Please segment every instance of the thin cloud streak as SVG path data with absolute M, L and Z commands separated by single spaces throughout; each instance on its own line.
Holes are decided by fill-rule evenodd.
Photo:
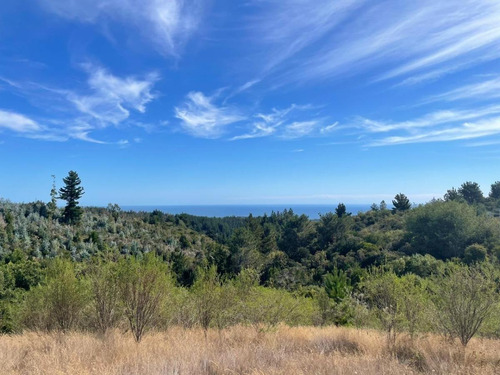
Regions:
M 80 0 L 76 1 L 62 0 L 39 0 L 46 10 L 66 19 L 87 23 L 101 24 L 105 25 L 114 22 L 118 22 L 131 30 L 128 35 L 132 35 L 138 31 L 156 47 L 160 53 L 178 57 L 183 47 L 199 26 L 205 7 L 205 1 L 177 0 L 144 0 L 140 2 L 133 0 L 108 0 L 104 2 L 100 0 Z
M 500 97 L 500 77 L 496 77 L 496 78 L 489 80 L 466 85 L 457 88 L 444 93 L 432 96 L 423 102 L 425 103 L 441 101 L 445 101 L 449 102 L 467 99 L 480 100 L 486 100 L 498 98 Z
M 472 110 L 443 110 L 430 113 L 417 119 L 399 122 L 390 122 L 378 121 L 364 118 L 360 118 L 354 126 L 358 127 L 373 133 L 377 133 L 388 132 L 398 130 L 414 131 L 423 128 L 436 127 L 440 125 L 467 121 L 493 115 L 500 113 L 500 105 L 486 107 Z
M 336 1 L 324 0 L 317 0 L 312 3 L 307 0 L 293 0 L 285 2 L 280 0 L 272 0 L 264 2 L 254 1 L 253 4 L 266 6 L 263 10 L 268 17 L 259 17 L 258 21 L 253 24 L 252 30 L 258 42 L 264 44 L 273 52 L 267 61 L 264 71 L 268 71 L 290 58 L 327 35 L 350 14 L 365 2 L 365 0 L 340 0 Z
M 467 123 L 449 128 L 422 133 L 410 136 L 393 136 L 372 142 L 370 146 L 380 146 L 415 143 L 434 142 L 445 142 L 471 139 L 494 135 L 500 134 L 500 117 L 483 120 L 473 123 Z
M 385 146 L 418 143 L 459 141 L 500 135 L 500 105 L 486 106 L 468 109 L 452 109 L 432 111 L 417 118 L 398 122 L 376 120 L 360 117 L 345 128 L 358 128 L 361 132 L 361 138 L 366 147 Z M 466 88 L 472 86 L 468 85 L 441 95 L 443 99 L 448 98 L 452 100 L 468 96 Z M 477 89 L 475 93 L 491 91 L 492 84 L 488 83 L 484 85 L 476 85 Z M 489 144 L 488 140 L 468 145 L 485 146 Z M 375 136 L 383 133 L 389 134 L 381 139 Z

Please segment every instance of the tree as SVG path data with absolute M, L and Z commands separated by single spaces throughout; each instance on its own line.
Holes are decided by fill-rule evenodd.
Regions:
M 121 212 L 121 209 L 119 205 L 117 204 L 108 203 L 107 210 L 109 211 L 115 222 L 117 222 Z
M 197 277 L 191 289 L 195 303 L 198 322 L 204 331 L 205 338 L 206 339 L 208 330 L 221 312 L 220 306 L 221 300 L 221 282 L 215 266 L 212 266 L 208 268 L 198 268 L 197 273 Z
M 84 189 L 80 185 L 81 181 L 78 175 L 75 171 L 70 171 L 67 177 L 63 179 L 65 186 L 59 189 L 59 198 L 66 201 L 67 203 L 63 213 L 63 222 L 70 224 L 75 224 L 79 222 L 81 218 L 82 213 L 82 209 L 78 205 L 78 201 L 84 193 Z
M 382 200 L 380 203 L 380 207 L 379 205 L 380 211 L 384 211 L 387 210 L 387 205 L 385 201 L 386 200 Z
M 88 297 L 86 286 L 81 280 L 77 278 L 74 265 L 71 261 L 58 258 L 50 265 L 47 271 L 47 278 L 43 284 L 31 289 L 26 299 L 25 312 L 24 320 L 27 327 L 36 329 L 57 330 L 65 332 L 73 329 L 80 324 L 84 309 L 87 305 Z
M 118 270 L 117 263 L 109 261 L 98 261 L 88 269 L 90 289 L 90 294 L 92 305 L 92 322 L 96 331 L 105 336 L 107 331 L 115 326 L 119 319 L 121 314 L 119 303 L 120 297 L 118 279 Z
M 362 284 L 365 297 L 370 307 L 374 309 L 375 314 L 387 335 L 387 345 L 390 349 L 395 345 L 397 334 L 403 319 L 402 312 L 401 296 L 405 294 L 399 278 L 394 273 L 390 272 L 383 273 L 375 272 L 370 275 Z
M 320 246 L 320 249 L 324 249 L 331 245 L 336 243 L 340 241 L 345 238 L 350 228 L 352 223 L 351 218 L 347 218 L 341 219 L 336 215 L 332 213 L 328 213 L 324 215 L 320 215 L 320 219 L 318 224 L 316 228 L 318 245 Z
M 500 181 L 497 181 L 491 185 L 491 189 L 489 195 L 490 198 L 495 199 L 500 199 Z
M 129 323 L 130 328 L 136 341 L 140 342 L 145 333 L 160 316 L 161 309 L 166 298 L 171 289 L 172 284 L 167 266 L 163 263 L 160 258 L 148 253 L 140 260 L 132 258 L 122 260 L 119 265 L 118 276 L 118 287 L 122 304 L 124 309 L 124 313 Z
M 485 261 L 487 257 L 487 249 L 482 245 L 476 243 L 476 244 L 469 245 L 465 250 L 464 253 L 464 261 L 465 263 L 470 265 L 475 263 L 479 263 Z
M 324 280 L 325 290 L 329 298 L 333 299 L 335 303 L 341 303 L 344 299 L 350 295 L 352 289 L 351 285 L 350 280 L 344 271 L 336 268 L 330 273 L 325 275 Z
M 253 326 L 258 333 L 269 332 L 281 323 L 288 323 L 296 319 L 299 313 L 298 309 L 303 301 L 293 297 L 292 293 L 279 289 L 258 286 L 251 289 L 245 304 L 243 313 L 244 321 Z
M 415 334 L 422 325 L 425 320 L 427 311 L 427 293 L 426 295 L 427 282 L 414 274 L 408 274 L 401 277 L 400 281 L 403 292 L 399 297 L 401 301 L 401 308 L 406 327 L 411 338 L 414 338 Z
M 55 175 L 52 175 L 53 182 L 52 184 L 52 188 L 50 192 L 51 200 L 47 205 L 49 216 L 50 219 L 54 218 L 55 215 L 57 211 L 57 191 L 55 183 Z
M 464 349 L 470 340 L 477 332 L 490 313 L 497 300 L 497 296 L 495 292 L 495 285 L 488 271 L 477 267 L 470 268 L 466 267 L 462 267 L 453 271 L 450 276 L 441 280 L 437 280 L 438 287 L 435 296 L 435 304 L 439 312 L 438 316 L 441 327 L 447 335 L 453 338 L 458 337 Z
M 352 214 L 347 212 L 345 204 L 341 203 L 340 202 L 335 210 L 335 214 L 340 218 L 341 218 L 344 216 L 349 216 Z
M 394 206 L 393 210 L 394 212 L 401 211 L 405 211 L 410 209 L 411 208 L 411 204 L 409 200 L 405 194 L 401 193 L 398 193 L 392 201 L 393 206 Z
M 478 183 L 474 182 L 466 181 L 468 182 L 463 183 L 459 189 L 458 188 L 458 192 L 468 204 L 473 204 L 482 202 L 484 198 L 482 192 Z
M 476 235 L 476 231 L 479 222 L 475 208 L 466 204 L 453 201 L 447 202 L 437 201 L 417 208 L 411 211 L 408 215 L 406 221 L 406 226 L 412 251 L 422 254 L 430 254 L 439 259 L 444 259 L 463 256 L 465 248 L 471 243 Z
M 351 282 L 346 273 L 340 269 L 334 268 L 333 273 L 326 274 L 324 278 L 324 292 L 321 292 L 318 297 L 318 304 L 321 312 L 323 325 L 324 323 L 331 322 L 338 326 L 348 324 L 352 319 L 353 315 L 351 299 L 351 295 L 352 291 Z
M 444 200 L 447 201 L 457 201 L 461 199 L 461 195 L 458 192 L 453 186 L 452 188 L 447 190 L 446 194 L 444 196 Z

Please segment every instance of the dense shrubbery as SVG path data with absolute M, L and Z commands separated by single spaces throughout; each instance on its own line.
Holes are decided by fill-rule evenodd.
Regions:
M 293 292 L 258 285 L 259 274 L 254 270 L 244 270 L 232 279 L 225 279 L 218 274 L 214 266 L 197 269 L 195 283 L 189 288 L 176 285 L 171 271 L 163 259 L 150 253 L 140 257 L 133 256 L 93 260 L 78 263 L 67 259 L 57 258 L 45 262 L 45 267 L 39 269 L 39 280 L 30 282 L 27 290 L 15 284 L 15 268 L 29 268 L 30 260 L 20 257 L 3 266 L 0 274 L 2 298 L 0 323 L 4 332 L 19 332 L 25 329 L 52 331 L 86 330 L 104 335 L 110 329 L 119 328 L 130 331 L 138 342 L 151 328 L 164 329 L 172 325 L 180 325 L 185 327 L 200 326 L 206 331 L 210 328 L 222 329 L 237 324 L 253 326 L 258 332 L 270 331 L 280 323 L 291 325 L 351 325 L 377 327 L 387 331 L 388 345 L 394 345 L 398 334 L 406 331 L 412 338 L 419 332 L 440 331 L 451 337 L 457 337 L 465 346 L 484 324 L 483 334 L 494 335 L 499 329 L 494 312 L 497 308 L 498 292 L 495 287 L 500 277 L 489 263 L 476 264 L 472 267 L 450 263 L 445 264 L 443 275 L 421 278 L 413 274 L 399 276 L 383 267 L 370 270 L 356 287 L 352 287 L 346 273 L 339 270 L 325 276 L 324 287 L 308 287 Z

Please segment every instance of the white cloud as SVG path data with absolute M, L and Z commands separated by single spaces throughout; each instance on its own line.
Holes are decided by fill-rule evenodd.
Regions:
M 319 124 L 315 119 L 311 121 L 298 121 L 286 126 L 283 135 L 284 138 L 299 138 L 310 134 L 316 129 Z
M 448 128 L 424 132 L 420 132 L 414 135 L 404 136 L 392 136 L 374 141 L 371 145 L 376 146 L 415 143 L 452 141 L 472 139 L 500 134 L 500 117 L 495 118 L 480 120 L 476 122 L 467 122 L 460 125 L 456 125 Z
M 262 80 L 260 79 L 256 79 L 248 81 L 239 87 L 238 87 L 227 96 L 224 100 L 224 104 L 230 99 L 237 95 L 242 93 L 248 90 L 257 84 Z
M 270 112 L 264 113 L 258 113 L 252 116 L 254 120 L 249 123 L 249 132 L 234 136 L 229 140 L 240 140 L 273 136 L 284 139 L 291 139 L 314 135 L 319 136 L 324 136 L 331 132 L 338 124 L 337 122 L 324 126 L 325 118 L 319 118 L 317 113 L 310 113 L 310 111 L 319 108 L 311 105 L 299 105 L 293 104 L 288 107 L 281 109 L 273 108 Z
M 500 106 L 491 106 L 472 110 L 454 110 L 438 111 L 430 113 L 415 119 L 399 122 L 391 122 L 377 121 L 361 118 L 359 123 L 355 126 L 361 127 L 365 131 L 363 139 L 370 146 L 383 146 L 401 144 L 432 142 L 445 142 L 472 139 L 496 135 L 500 135 Z M 385 138 L 373 138 L 370 134 L 389 133 Z
M 65 18 L 88 23 L 105 23 L 115 21 L 133 27 L 134 32 L 140 32 L 144 38 L 150 39 L 161 53 L 177 56 L 185 43 L 197 29 L 203 12 L 205 1 L 187 0 L 101 0 L 38 0 L 47 10 Z
M 187 96 L 185 102 L 180 106 L 175 108 L 175 114 L 176 118 L 180 119 L 182 128 L 193 136 L 204 138 L 218 138 L 225 132 L 225 128 L 229 125 L 244 120 L 245 116 L 241 115 L 236 109 L 226 106 L 217 106 L 214 102 L 216 97 L 208 97 L 200 92 L 190 92 Z
M 271 125 L 269 125 L 264 122 L 254 122 L 253 124 L 253 128 L 250 133 L 248 133 L 232 137 L 231 140 L 240 140 L 257 138 L 269 136 L 275 133 L 276 129 L 276 127 Z
M 262 6 L 263 16 L 258 18 L 252 27 L 256 40 L 267 45 L 266 49 L 273 52 L 266 59 L 265 70 L 269 70 L 326 36 L 353 11 L 357 9 L 366 0 L 317 0 L 313 2 L 306 0 L 292 0 L 288 1 L 276 0 L 268 1 L 254 1 L 253 5 Z
M 81 95 L 70 91 L 67 96 L 80 112 L 89 115 L 98 120 L 105 126 L 111 123 L 115 125 L 123 121 L 128 118 L 130 114 L 129 109 L 134 109 L 142 113 L 145 113 L 145 105 L 155 98 L 151 90 L 158 79 L 157 74 L 149 74 L 143 79 L 138 79 L 134 77 L 130 77 L 120 78 L 113 75 L 103 68 L 90 65 L 85 66 L 89 73 L 88 85 L 92 92 L 90 95 Z
M 500 113 L 500 104 L 492 106 L 470 110 L 446 110 L 436 111 L 425 115 L 417 119 L 398 122 L 377 121 L 360 117 L 356 126 L 357 126 L 374 133 L 395 131 L 400 130 L 412 131 L 422 128 L 436 127 L 440 125 L 452 123 L 462 122 L 493 115 Z
M 455 101 L 465 99 L 473 99 L 475 100 L 500 98 L 500 77 L 496 77 L 496 78 L 489 80 L 466 85 L 457 88 L 444 93 L 432 96 L 425 102 L 444 101 Z
M 255 120 L 251 122 L 250 128 L 250 132 L 232 137 L 231 140 L 240 140 L 264 137 L 273 135 L 277 135 L 283 138 L 296 138 L 305 136 L 311 133 L 319 122 L 319 120 L 297 121 L 290 123 L 291 119 L 297 117 L 297 114 L 292 112 L 300 112 L 309 110 L 315 108 L 310 105 L 299 105 L 293 104 L 288 107 L 283 109 L 279 109 L 273 108 L 271 112 L 267 113 L 258 113 L 253 116 Z
M 280 67 L 275 79 L 282 83 L 344 77 L 362 72 L 377 72 L 376 81 L 403 77 L 406 85 L 441 77 L 464 68 L 500 58 L 500 2 L 489 0 L 443 0 L 397 1 L 389 0 L 376 2 L 358 1 L 317 1 L 295 0 L 286 2 L 268 1 L 256 3 L 275 6 L 275 11 L 266 9 L 253 27 L 257 44 L 268 46 L 267 67 Z
M 425 68 L 430 67 L 462 57 L 468 59 L 477 53 L 490 52 L 492 48 L 497 50 L 490 58 L 495 59 L 500 56 L 498 48 L 500 44 L 500 25 L 498 21 L 500 14 L 500 3 L 491 1 L 462 1 L 462 6 L 454 9 L 455 4 L 450 3 L 437 9 L 446 22 L 441 23 L 438 35 L 426 34 L 427 38 L 422 40 L 422 46 L 416 50 L 419 51 L 426 47 L 425 53 L 417 55 L 409 62 L 386 73 L 381 78 L 391 78 Z M 444 14 L 447 10 L 450 14 Z M 430 22 L 435 22 L 435 18 Z
M 143 80 L 139 80 L 132 77 L 119 78 L 110 74 L 103 68 L 96 68 L 90 67 L 91 71 L 90 77 L 88 81 L 89 86 L 104 97 L 109 98 L 126 103 L 140 112 L 145 113 L 145 104 L 151 101 L 154 97 L 151 93 L 152 86 L 158 78 L 156 74 L 150 74 Z
M 32 133 L 40 131 L 42 128 L 37 122 L 21 114 L 9 111 L 0 110 L 0 128 L 8 129 L 15 132 L 22 133 Z
M 153 87 L 158 78 L 156 74 L 152 73 L 141 79 L 133 76 L 123 77 L 118 77 L 101 67 L 88 64 L 84 66 L 88 74 L 87 89 L 74 90 L 62 89 L 57 89 L 31 82 L 14 82 L 0 77 L 0 80 L 7 83 L 15 90 L 35 103 L 43 109 L 50 108 L 49 118 L 41 118 L 42 126 L 38 122 L 23 115 L 10 112 L 2 112 L 0 127 L 8 128 L 30 138 L 55 141 L 65 141 L 69 139 L 77 139 L 97 143 L 107 143 L 94 138 L 90 134 L 96 130 L 118 125 L 129 119 L 133 110 L 143 114 L 146 110 L 146 105 L 155 98 Z M 131 121 L 131 124 L 141 123 Z
M 337 129 L 337 127 L 339 124 L 339 122 L 337 121 L 332 124 L 325 126 L 320 129 L 320 133 L 322 134 L 326 134 L 331 132 Z

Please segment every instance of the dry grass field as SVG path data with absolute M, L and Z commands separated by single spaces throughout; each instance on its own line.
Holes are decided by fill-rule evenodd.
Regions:
M 90 334 L 79 333 L 59 334 L 50 334 L 30 332 L 20 335 L 0 336 L 0 374 L 5 375 L 31 374 L 112 375 L 185 375 L 204 374 L 217 375 L 244 374 L 265 375 L 336 374 L 499 374 L 500 370 L 500 341 L 474 338 L 468 346 L 465 360 L 458 344 L 453 345 L 436 336 L 421 337 L 412 344 L 406 338 L 400 338 L 395 348 L 389 351 L 385 345 L 384 335 L 376 331 L 329 327 L 325 328 L 301 327 L 296 328 L 280 327 L 276 332 L 260 333 L 254 329 L 245 327 L 234 327 L 222 332 L 210 331 L 206 340 L 201 330 L 173 328 L 168 331 L 148 334 L 138 345 L 129 334 L 113 333 L 103 339 Z

